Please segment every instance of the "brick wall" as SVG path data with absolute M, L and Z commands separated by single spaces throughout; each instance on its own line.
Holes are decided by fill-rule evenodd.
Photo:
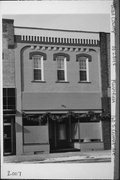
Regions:
M 111 125 L 110 121 L 106 120 L 108 121 L 102 121 L 102 126 L 103 136 L 104 148 L 105 150 L 110 149 L 111 149 Z
M 21 68 L 23 77 L 22 78 L 22 84 L 24 84 L 23 91 L 28 92 L 80 92 L 94 92 L 102 93 L 101 92 L 100 75 L 99 60 L 98 58 L 99 47 L 94 47 L 94 48 L 97 52 L 90 52 L 91 58 L 92 56 L 92 60 L 93 61 L 89 62 L 89 75 L 90 83 L 79 83 L 79 65 L 77 61 L 76 60 L 76 55 L 80 53 L 76 52 L 66 52 L 70 57 L 70 61 L 67 61 L 67 77 L 68 83 L 56 83 L 57 80 L 56 61 L 52 60 L 55 53 L 59 53 L 59 51 L 47 51 L 49 50 L 43 51 L 43 52 L 46 53 L 47 58 L 44 62 L 44 77 L 45 83 L 37 83 L 33 82 L 33 61 L 29 59 L 29 54 L 32 50 L 28 47 L 23 53 L 22 63 L 22 67 Z M 20 68 L 19 64 L 18 63 L 22 60 L 18 59 L 20 58 L 20 49 L 28 44 L 18 43 L 15 51 L 16 59 L 17 69 L 18 67 L 17 73 Z M 39 50 L 41 53 L 42 51 L 43 50 Z
M 100 32 L 100 48 L 101 70 L 101 75 L 102 91 L 102 106 L 104 110 L 105 114 L 106 113 L 110 112 L 110 97 L 108 97 L 108 89 L 110 86 L 110 35 L 102 32 L 101 34 Z
M 2 59 L 3 63 L 3 87 L 15 87 L 15 63 L 14 48 L 13 50 L 14 46 L 14 33 L 13 20 L 7 20 L 3 19 L 3 31 L 2 44 L 3 50 L 2 48 L 3 55 Z
M 104 112 L 104 114 L 110 113 L 111 109 L 111 105 L 110 94 L 109 96 L 108 91 L 110 87 L 110 35 L 106 33 L 101 32 L 100 35 L 100 48 L 101 64 L 101 75 L 102 91 L 102 96 L 101 100 L 102 104 L 102 108 Z M 110 149 L 111 147 L 111 124 L 110 120 L 104 120 L 102 124 L 103 130 L 103 134 L 104 148 L 106 149 Z

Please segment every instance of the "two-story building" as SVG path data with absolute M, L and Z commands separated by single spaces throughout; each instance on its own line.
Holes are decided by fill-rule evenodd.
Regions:
M 62 151 L 89 150 L 98 150 L 110 148 L 110 121 L 102 121 L 100 115 L 103 111 L 107 114 L 110 110 L 110 98 L 108 93 L 110 77 L 110 38 L 109 33 L 90 32 L 52 29 L 36 28 L 22 27 L 14 26 L 13 20 L 3 19 L 3 94 L 4 98 L 3 105 L 4 117 L 3 115 L 4 133 L 4 154 L 25 154 L 46 153 Z

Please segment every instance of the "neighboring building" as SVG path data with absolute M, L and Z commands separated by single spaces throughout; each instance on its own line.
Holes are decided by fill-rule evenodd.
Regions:
M 3 19 L 3 93 L 4 99 L 3 104 L 4 140 L 4 154 L 32 154 L 44 152 L 46 153 L 60 151 L 88 150 L 101 149 L 110 149 L 110 120 L 105 121 L 101 121 L 100 114 L 104 111 L 105 114 L 110 112 L 110 97 L 108 92 L 110 84 L 110 36 L 108 33 L 100 32 L 102 33 L 91 32 L 63 30 L 21 27 L 14 27 L 13 20 Z

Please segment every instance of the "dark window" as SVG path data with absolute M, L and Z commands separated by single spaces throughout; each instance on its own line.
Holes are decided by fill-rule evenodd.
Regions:
M 14 97 L 15 95 L 15 89 L 13 88 L 9 88 L 8 92 L 8 96 L 10 96 Z
M 86 71 L 80 71 L 80 81 L 86 81 L 87 77 L 86 75 Z
M 23 126 L 38 126 L 39 125 L 39 121 L 35 118 L 30 116 L 26 117 L 23 117 Z
M 16 105 L 15 100 L 16 102 L 15 97 L 15 88 L 3 88 L 3 109 L 11 109 L 15 110 L 15 103 Z
M 34 69 L 34 80 L 41 80 L 41 69 Z
M 57 79 L 60 80 L 65 80 L 64 75 L 64 70 L 57 70 Z
M 44 117 L 43 119 L 43 115 L 25 115 L 27 116 L 23 116 L 23 126 L 42 126 L 43 124 L 43 126 L 47 124 L 47 118 Z

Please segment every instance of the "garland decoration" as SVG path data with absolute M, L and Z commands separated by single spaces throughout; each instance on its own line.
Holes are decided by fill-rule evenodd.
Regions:
M 57 121 L 58 123 L 62 123 L 69 120 L 67 119 L 69 119 L 73 122 L 75 122 L 79 120 L 79 122 L 87 122 L 85 121 L 89 122 L 92 121 L 96 122 L 101 120 L 102 121 L 110 121 L 111 117 L 110 113 L 103 113 L 105 112 L 100 113 L 96 113 L 92 111 L 90 111 L 87 113 L 74 113 L 73 111 L 69 111 L 65 114 L 53 114 L 49 112 L 47 112 L 43 114 L 32 115 L 32 114 L 30 115 L 26 115 L 28 114 L 23 113 L 23 118 L 26 118 L 27 120 L 39 122 L 40 125 L 44 125 L 47 124 L 48 120 L 51 121 Z

